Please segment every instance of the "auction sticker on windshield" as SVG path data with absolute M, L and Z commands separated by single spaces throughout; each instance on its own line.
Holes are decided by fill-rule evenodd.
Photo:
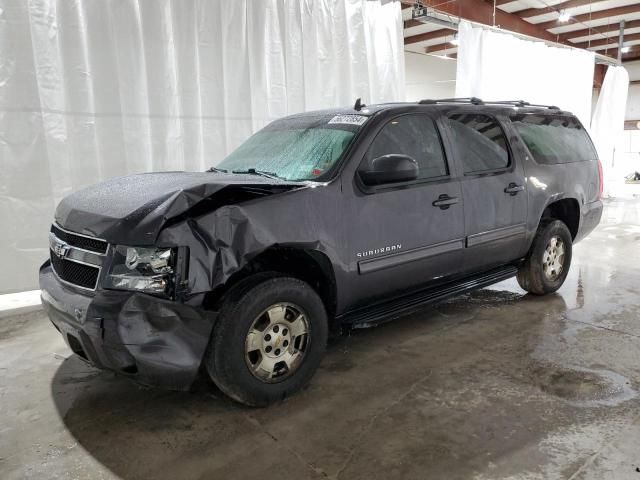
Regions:
M 332 124 L 340 124 L 357 125 L 359 126 L 364 124 L 368 117 L 360 115 L 336 115 L 327 123 Z

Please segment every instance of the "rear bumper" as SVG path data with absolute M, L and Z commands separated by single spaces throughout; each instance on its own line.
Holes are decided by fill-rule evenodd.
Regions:
M 580 224 L 577 235 L 573 243 L 576 243 L 581 240 L 594 230 L 600 222 L 603 211 L 603 205 L 602 201 L 598 200 L 597 201 L 586 204 L 582 206 Z
M 180 390 L 188 389 L 197 376 L 210 336 L 214 318 L 212 313 L 187 304 L 157 298 L 146 294 L 118 291 L 97 291 L 91 294 L 84 293 L 59 282 L 48 261 L 40 268 L 40 284 L 43 305 L 50 319 L 72 351 L 94 366 L 125 374 L 145 384 Z

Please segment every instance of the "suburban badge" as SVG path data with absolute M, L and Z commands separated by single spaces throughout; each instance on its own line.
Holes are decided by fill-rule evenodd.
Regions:
M 382 254 L 389 253 L 396 251 L 403 249 L 402 248 L 401 244 L 395 244 L 397 245 L 386 246 L 369 250 L 363 251 L 356 254 L 357 258 L 362 258 L 369 257 Z

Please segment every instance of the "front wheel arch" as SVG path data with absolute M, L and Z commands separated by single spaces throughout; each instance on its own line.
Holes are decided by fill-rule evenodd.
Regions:
M 251 277 L 264 274 L 286 276 L 297 278 L 311 286 L 318 294 L 324 303 L 327 314 L 330 319 L 334 318 L 337 308 L 337 284 L 333 264 L 327 255 L 321 251 L 287 246 L 275 246 L 264 251 L 252 258 L 250 262 L 239 271 L 235 273 L 222 285 L 214 289 L 205 296 L 204 303 L 205 308 L 212 310 L 217 310 L 221 301 L 230 290 L 240 283 Z

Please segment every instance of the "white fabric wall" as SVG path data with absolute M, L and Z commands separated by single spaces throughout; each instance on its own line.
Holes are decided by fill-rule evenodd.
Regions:
M 367 103 L 404 99 L 404 63 L 401 9 L 398 1 L 336 0 L 129 0 L 114 1 L 46 0 L 0 0 L 0 251 L 0 292 L 36 288 L 38 267 L 47 257 L 47 232 L 56 205 L 62 197 L 78 189 L 110 177 L 151 170 L 201 170 L 216 163 L 253 132 L 274 119 L 290 113 L 327 107 L 352 105 L 358 96 Z
M 484 100 L 524 100 L 532 103 L 555 105 L 565 110 L 573 112 L 587 128 L 590 123 L 595 53 L 575 49 L 552 47 L 540 42 L 524 40 L 512 35 L 472 26 L 469 22 L 461 21 L 459 27 L 459 39 L 456 84 L 456 97 L 478 97 Z
M 410 51 L 405 51 L 405 95 L 407 101 L 417 101 L 425 99 L 452 98 L 455 94 L 456 63 L 455 59 L 443 59 L 432 55 L 428 55 Z
M 636 172 L 640 172 L 640 130 L 624 130 L 615 146 L 614 157 L 614 174 L 619 176 L 617 181 L 614 185 L 615 189 L 613 193 L 609 188 L 609 192 L 617 198 L 632 198 L 640 196 L 640 185 L 622 183 L 625 176 Z M 607 175 L 605 171 L 605 179 L 608 180 Z
M 603 168 L 604 180 L 604 196 L 615 196 L 617 191 L 624 188 L 624 175 L 628 174 L 627 167 L 623 162 L 615 162 L 614 160 L 622 155 L 616 155 L 616 146 L 620 143 L 624 130 L 625 113 L 629 86 L 629 75 L 626 69 L 621 66 L 608 67 L 591 122 L 591 134 L 597 149 Z
M 630 84 L 628 91 L 628 98 L 627 102 L 625 120 L 633 120 L 638 121 L 640 118 L 640 84 Z

